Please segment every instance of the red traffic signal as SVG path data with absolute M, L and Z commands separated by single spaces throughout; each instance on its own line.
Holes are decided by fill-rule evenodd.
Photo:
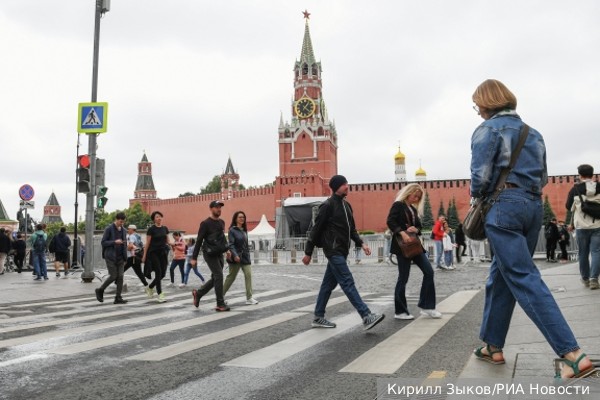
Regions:
M 78 163 L 79 167 L 84 168 L 86 169 L 90 167 L 91 163 L 90 158 L 90 156 L 86 154 L 87 155 L 82 155 L 78 156 Z

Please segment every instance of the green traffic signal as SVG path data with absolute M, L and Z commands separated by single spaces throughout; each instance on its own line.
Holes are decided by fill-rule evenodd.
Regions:
M 105 196 L 108 190 L 108 188 L 104 186 L 98 186 L 97 201 L 97 207 L 103 209 L 105 206 L 108 200 Z

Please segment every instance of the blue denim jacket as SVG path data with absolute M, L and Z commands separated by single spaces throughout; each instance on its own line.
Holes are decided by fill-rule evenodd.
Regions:
M 517 146 L 521 129 L 523 122 L 515 110 L 505 110 L 496 114 L 491 118 L 483 122 L 473 133 L 471 141 L 471 197 L 485 197 L 493 192 L 502 169 L 508 167 L 513 149 Z M 542 189 L 547 183 L 546 149 L 543 138 L 539 132 L 530 127 L 529 134 L 513 169 L 509 174 L 506 180 L 529 192 L 541 195 Z

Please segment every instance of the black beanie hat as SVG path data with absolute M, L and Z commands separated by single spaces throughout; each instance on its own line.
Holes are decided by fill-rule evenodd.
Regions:
M 329 184 L 330 188 L 335 192 L 344 184 L 348 183 L 347 179 L 343 176 L 341 175 L 335 175 L 330 179 Z

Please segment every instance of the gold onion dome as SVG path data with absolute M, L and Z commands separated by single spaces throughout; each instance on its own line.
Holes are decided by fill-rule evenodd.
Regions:
M 397 161 L 401 161 L 405 160 L 405 155 L 400 151 L 400 147 L 398 150 L 398 151 L 394 157 L 395 160 Z
M 426 171 L 420 167 L 416 170 L 415 175 L 418 176 L 426 176 Z

